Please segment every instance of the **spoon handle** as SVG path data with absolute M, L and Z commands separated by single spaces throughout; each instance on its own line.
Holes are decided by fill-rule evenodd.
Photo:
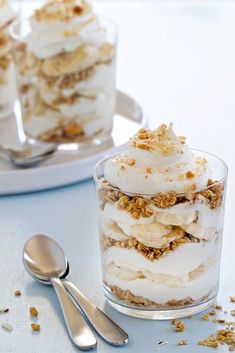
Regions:
M 64 316 L 67 326 L 68 331 L 73 342 L 79 349 L 84 350 L 95 348 L 97 342 L 95 337 L 93 333 L 83 317 L 70 297 L 67 292 L 62 283 L 60 279 L 56 277 L 50 279 L 53 286 L 57 294 Z
M 128 343 L 128 334 L 120 327 L 114 322 L 102 311 L 87 299 L 76 287 L 73 283 L 67 280 L 63 280 L 63 284 L 82 310 L 91 324 L 95 329 L 100 336 L 108 343 L 114 346 L 119 346 Z

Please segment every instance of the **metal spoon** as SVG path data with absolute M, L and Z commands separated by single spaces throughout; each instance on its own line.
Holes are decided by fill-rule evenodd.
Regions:
M 23 254 L 24 262 L 33 274 L 43 279 L 44 278 L 50 281 L 54 288 L 58 296 L 70 336 L 75 345 L 82 350 L 92 349 L 96 347 L 96 339 L 90 328 L 65 289 L 59 277 L 64 273 L 67 266 L 67 262 L 63 252 L 59 245 L 55 246 L 53 240 L 43 235 L 37 235 L 30 238 L 25 244 Z
M 4 146 L 0 145 L 0 153 L 7 157 L 16 167 L 23 168 L 28 168 L 33 166 L 45 160 L 53 155 L 57 150 L 58 149 L 56 145 L 50 145 L 46 146 L 42 145 L 32 145 L 22 150 L 17 150 Z
M 64 255 L 65 263 L 67 262 L 67 269 L 65 266 L 63 272 L 60 274 L 63 279 L 63 284 L 79 306 L 82 311 L 91 324 L 95 329 L 100 336 L 108 343 L 114 346 L 119 346 L 128 343 L 128 334 L 114 322 L 102 311 L 87 299 L 70 281 L 66 279 L 69 273 L 69 265 L 65 256 Z M 40 281 L 49 282 L 49 278 L 46 279 L 45 277 L 32 271 L 24 257 L 24 263 L 27 271 L 33 276 Z M 45 237 L 54 243 L 55 249 L 60 246 L 50 238 Z M 54 253 L 56 251 L 51 249 Z

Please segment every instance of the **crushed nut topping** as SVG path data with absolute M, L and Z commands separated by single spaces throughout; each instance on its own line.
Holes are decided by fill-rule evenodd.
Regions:
M 41 327 L 40 328 L 40 324 L 36 323 L 31 323 L 31 327 L 33 331 L 40 331 Z
M 188 344 L 188 340 L 184 339 L 181 340 L 177 342 L 177 346 L 187 345 Z
M 118 208 L 123 209 L 129 212 L 135 219 L 139 219 L 141 216 L 144 217 L 149 217 L 153 215 L 153 211 L 148 207 L 148 201 L 140 197 L 135 197 L 131 198 L 126 195 L 122 195 L 118 202 Z
M 72 141 L 84 139 L 84 132 L 82 128 L 77 122 L 73 121 L 70 122 L 66 124 L 62 123 L 59 123 L 57 127 L 50 130 L 48 130 L 44 133 L 41 134 L 38 138 L 43 141 L 46 142 L 52 142 L 59 143 Z
M 38 315 L 38 309 L 37 311 L 36 307 L 30 307 L 29 310 L 30 316 L 37 317 Z
M 20 290 L 16 290 L 14 294 L 16 296 L 21 296 L 21 291 Z
M 195 173 L 193 171 L 190 171 L 186 172 L 186 177 L 187 179 L 191 179 L 195 177 Z
M 159 151 L 163 155 L 168 156 L 174 153 L 182 153 L 182 138 L 175 137 L 171 132 L 172 124 L 168 125 L 163 124 L 157 129 L 152 131 L 148 129 L 144 128 L 140 129 L 136 134 L 131 140 L 131 147 L 137 148 L 149 151 Z M 183 142 L 185 144 L 185 138 Z

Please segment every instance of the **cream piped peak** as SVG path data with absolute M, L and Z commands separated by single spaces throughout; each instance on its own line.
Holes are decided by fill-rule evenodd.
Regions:
M 200 188 L 206 187 L 208 180 L 211 176 L 210 169 L 206 160 L 196 156 L 186 143 L 186 138 L 182 136 L 177 136 L 173 130 L 173 123 L 168 126 L 164 124 L 155 130 L 141 129 L 131 138 L 126 151 L 118 156 L 112 158 L 107 161 L 104 170 L 104 177 L 110 184 L 124 191 L 132 193 L 151 194 L 155 194 L 159 192 L 171 192 L 173 191 L 177 193 L 193 191 Z

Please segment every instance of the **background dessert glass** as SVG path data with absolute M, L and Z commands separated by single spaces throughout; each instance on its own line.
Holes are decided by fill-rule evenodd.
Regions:
M 171 319 L 191 315 L 203 310 L 210 306 L 214 303 L 218 291 L 222 240 L 227 173 L 227 166 L 220 158 L 208 153 L 191 149 L 200 158 L 206 158 L 213 173 L 213 183 L 202 189 L 180 194 L 163 193 L 148 195 L 128 193 L 112 186 L 104 180 L 104 166 L 109 158 L 98 163 L 95 168 L 94 177 L 98 200 L 99 230 L 104 292 L 106 298 L 111 305 L 119 311 L 132 316 L 151 319 Z
M 49 43 L 52 54 L 48 59 L 39 59 L 34 53 L 30 52 L 27 39 L 32 30 L 28 19 L 14 22 L 10 28 L 10 33 L 15 42 L 14 55 L 16 66 L 18 87 L 20 99 L 24 132 L 27 137 L 45 142 L 62 143 L 78 143 L 82 146 L 98 145 L 110 138 L 115 110 L 116 96 L 115 80 L 116 72 L 116 51 L 117 29 L 114 23 L 104 18 L 99 18 L 100 27 L 105 31 L 105 43 L 98 48 L 89 44 L 80 46 L 73 51 L 66 52 L 63 48 L 70 46 L 70 37 L 59 43 L 62 50 L 59 54 L 53 55 L 53 43 Z M 71 40 L 71 46 L 74 46 L 74 36 Z M 55 51 L 58 43 L 55 43 Z
M 11 6 L 9 1 L 5 0 L 0 0 L 0 119 L 6 117 L 12 112 L 14 104 L 16 97 L 16 91 L 15 74 L 13 58 L 12 53 L 12 41 L 8 33 L 8 26 L 13 20 L 16 16 Z

